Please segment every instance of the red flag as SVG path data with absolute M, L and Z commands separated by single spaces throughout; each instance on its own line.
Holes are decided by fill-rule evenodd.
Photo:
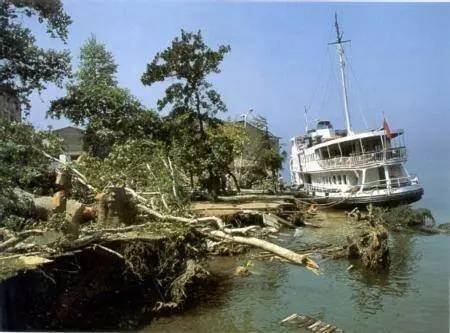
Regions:
M 383 127 L 385 134 L 388 139 L 392 139 L 392 137 L 393 137 L 388 124 L 385 118 L 383 120 Z

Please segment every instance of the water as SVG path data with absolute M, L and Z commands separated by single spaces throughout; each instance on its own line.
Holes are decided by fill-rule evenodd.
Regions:
M 317 259 L 323 271 L 323 275 L 317 276 L 303 268 L 281 262 L 253 261 L 252 276 L 241 278 L 230 277 L 232 271 L 235 266 L 244 262 L 246 258 L 218 258 L 211 263 L 213 271 L 218 269 L 222 275 L 223 283 L 197 306 L 180 315 L 160 319 L 150 325 L 144 331 L 172 332 L 176 331 L 195 332 L 299 332 L 297 328 L 281 325 L 279 321 L 293 313 L 306 314 L 336 325 L 348 332 L 422 332 L 426 330 L 434 332 L 449 332 L 449 286 L 450 236 L 440 235 L 395 234 L 391 237 L 392 261 L 390 269 L 387 273 L 369 273 L 357 268 L 347 271 L 349 264 L 348 260 L 329 260 Z M 302 243 L 315 242 L 339 242 L 355 231 L 355 225 L 333 215 L 325 216 L 327 227 L 320 229 L 306 228 L 300 237 L 293 238 L 291 233 L 285 232 L 280 241 L 285 247 L 298 248 Z

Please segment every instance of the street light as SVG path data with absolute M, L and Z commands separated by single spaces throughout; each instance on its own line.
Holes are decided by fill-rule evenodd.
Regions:
M 239 116 L 242 117 L 244 120 L 244 128 L 246 128 L 247 120 L 247 118 L 250 114 L 251 113 L 255 110 L 252 109 L 249 109 L 247 112 Z

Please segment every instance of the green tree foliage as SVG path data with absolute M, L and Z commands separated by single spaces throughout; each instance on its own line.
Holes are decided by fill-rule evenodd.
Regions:
M 395 207 L 385 208 L 387 207 L 368 206 L 368 210 L 371 217 L 376 223 L 384 225 L 388 227 L 415 226 L 434 226 L 435 222 L 434 218 L 430 210 L 423 208 L 413 208 L 409 205 L 401 205 Z
M 181 159 L 181 164 L 191 180 L 191 186 L 199 185 L 215 196 L 223 189 L 225 176 L 231 173 L 229 166 L 236 152 L 234 139 L 226 137 L 223 133 L 223 128 L 216 116 L 227 110 L 225 105 L 220 95 L 207 80 L 207 76 L 214 73 L 220 73 L 219 66 L 230 47 L 222 45 L 216 50 L 211 49 L 204 41 L 200 31 L 193 33 L 182 30 L 180 37 L 176 37 L 168 48 L 157 54 L 149 64 L 141 79 L 144 85 L 150 86 L 158 82 L 171 81 L 165 92 L 165 96 L 158 101 L 158 108 L 162 111 L 165 107 L 170 106 L 169 116 L 165 119 L 168 141 L 172 151 Z
M 254 126 L 257 130 L 258 135 L 249 142 L 244 152 L 244 165 L 241 171 L 242 176 L 240 180 L 242 187 L 251 188 L 255 186 L 277 190 L 279 170 L 281 170 L 283 161 L 286 157 L 286 152 L 281 152 L 281 148 L 279 145 L 278 138 L 274 137 L 268 130 L 267 120 L 263 116 L 259 116 L 250 122 L 248 126 Z
M 230 47 L 222 45 L 215 51 L 205 44 L 200 31 L 193 33 L 182 30 L 181 37 L 176 37 L 172 42 L 171 46 L 156 55 L 147 68 L 141 79 L 143 84 L 150 86 L 157 82 L 169 80 L 176 81 L 168 86 L 164 98 L 158 101 L 158 108 L 161 110 L 169 104 L 173 107 L 171 113 L 184 117 L 188 123 L 197 118 L 198 130 L 202 135 L 204 131 L 204 121 L 208 122 L 219 112 L 226 112 L 226 107 L 219 94 L 206 79 L 210 73 L 220 73 L 219 66 L 223 59 L 225 54 L 230 51 Z
M 96 85 L 117 86 L 116 74 L 118 65 L 114 61 L 112 53 L 106 50 L 106 46 L 98 42 L 93 34 L 92 35 L 82 47 L 80 54 L 80 68 L 78 74 L 78 79 L 82 84 L 91 85 Z
M 39 193 L 45 193 L 49 188 L 53 186 L 54 180 L 53 178 L 54 170 L 48 158 L 43 155 L 40 151 L 45 151 L 53 156 L 57 156 L 62 152 L 60 139 L 55 135 L 47 131 L 36 130 L 31 124 L 10 122 L 0 119 L 0 152 L 0 187 L 19 187 L 26 190 Z
M 84 138 L 85 149 L 94 155 L 103 158 L 107 156 L 111 148 L 116 142 L 120 142 L 133 137 L 144 137 L 151 138 L 157 136 L 157 129 L 160 125 L 157 115 L 143 106 L 128 90 L 118 87 L 116 77 L 117 66 L 111 53 L 107 51 L 105 45 L 98 42 L 95 37 L 91 36 L 81 49 L 79 69 L 73 82 L 67 85 L 67 95 L 52 102 L 48 114 L 52 117 L 59 118 L 63 116 L 67 118 L 77 125 L 86 126 L 86 134 Z
M 165 145 L 145 138 L 139 139 L 130 139 L 123 143 L 114 145 L 108 156 L 103 159 L 85 155 L 76 165 L 77 169 L 81 171 L 87 178 L 89 183 L 100 191 L 107 191 L 108 187 L 129 187 L 140 193 L 152 193 L 152 202 L 160 211 L 183 211 L 188 202 L 187 179 L 181 172 L 175 156 L 171 156 L 168 152 Z
M 60 139 L 48 131 L 35 130 L 31 124 L 10 122 L 0 118 L 0 226 L 6 225 L 10 227 L 19 228 L 23 227 L 29 218 L 33 218 L 35 213 L 34 205 L 32 196 L 21 190 L 21 189 L 38 194 L 49 194 L 54 186 L 55 176 L 54 167 L 49 160 L 39 151 L 44 151 L 49 153 L 54 156 L 58 156 L 62 152 Z
M 191 188 L 195 188 L 206 189 L 213 197 L 221 192 L 225 191 L 227 185 L 232 181 L 238 188 L 239 186 L 234 174 L 231 169 L 232 163 L 242 150 L 243 145 L 247 139 L 243 127 L 238 124 L 226 123 L 218 123 L 213 126 L 208 126 L 205 131 L 204 135 L 200 137 L 192 134 L 192 128 L 186 127 L 179 127 L 177 135 L 173 136 L 173 140 L 170 147 L 171 154 L 173 154 L 183 171 L 190 180 L 190 184 Z
M 60 0 L 35 1 L 31 0 L 1 0 L 0 5 L 0 85 L 3 89 L 11 91 L 19 97 L 20 101 L 29 108 L 28 97 L 33 90 L 42 91 L 45 87 L 45 83 L 52 82 L 60 86 L 63 80 L 70 72 L 70 59 L 68 51 L 58 51 L 51 49 L 46 50 L 37 46 L 35 38 L 30 30 L 23 26 L 23 17 L 36 17 L 40 23 L 46 23 L 47 33 L 53 38 L 58 38 L 65 42 L 67 37 L 68 27 L 71 22 L 70 18 L 64 11 Z

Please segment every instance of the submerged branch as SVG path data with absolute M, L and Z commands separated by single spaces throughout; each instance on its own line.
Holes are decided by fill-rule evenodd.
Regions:
M 264 240 L 253 237 L 248 237 L 234 236 L 218 230 L 210 231 L 210 234 L 215 237 L 229 241 L 252 246 L 265 250 L 296 264 L 303 265 L 317 274 L 319 269 L 318 265 L 306 255 L 301 255 L 294 252 L 290 250 L 269 242 Z

